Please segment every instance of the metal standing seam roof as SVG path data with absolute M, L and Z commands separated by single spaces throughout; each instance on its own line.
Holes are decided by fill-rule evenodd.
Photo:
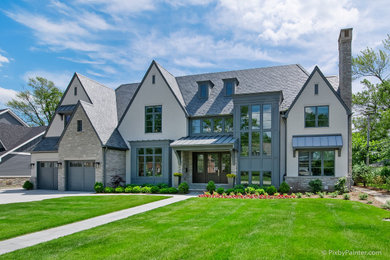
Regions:
M 343 147 L 342 135 L 309 135 L 307 136 L 293 136 L 292 145 L 293 145 L 293 149 L 314 148 L 339 148 Z
M 62 105 L 58 107 L 57 110 L 58 113 L 69 113 L 73 112 L 73 111 L 76 106 L 77 105 Z
M 220 135 L 216 136 L 191 136 L 183 137 L 171 143 L 171 147 L 192 146 L 199 146 L 220 145 L 233 145 L 236 143 L 237 139 L 230 135 Z

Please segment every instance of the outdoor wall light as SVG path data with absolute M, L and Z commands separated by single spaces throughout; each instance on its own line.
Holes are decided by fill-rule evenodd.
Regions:
M 36 163 L 30 163 L 30 167 L 31 169 L 34 168 L 35 164 Z
M 99 168 L 100 166 L 100 162 L 96 162 L 94 163 L 95 167 L 95 168 Z
M 62 167 L 62 162 L 58 161 L 60 162 L 57 162 L 57 167 L 60 168 Z

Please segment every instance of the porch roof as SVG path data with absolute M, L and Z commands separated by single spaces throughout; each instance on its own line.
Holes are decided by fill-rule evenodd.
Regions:
M 177 148 L 182 150 L 186 148 L 190 149 L 193 148 L 215 148 L 220 147 L 218 148 L 224 147 L 231 148 L 235 148 L 237 141 L 237 139 L 230 135 L 218 135 L 214 136 L 191 136 L 183 137 L 173 142 L 169 145 L 173 148 Z

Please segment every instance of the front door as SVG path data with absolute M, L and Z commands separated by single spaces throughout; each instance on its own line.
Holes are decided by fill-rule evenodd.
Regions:
M 230 153 L 213 152 L 209 153 L 194 153 L 193 162 L 194 162 L 193 169 L 194 169 L 193 180 L 194 183 L 206 183 L 210 181 L 214 181 L 216 183 L 228 183 L 227 179 L 226 174 L 231 173 L 231 168 Z

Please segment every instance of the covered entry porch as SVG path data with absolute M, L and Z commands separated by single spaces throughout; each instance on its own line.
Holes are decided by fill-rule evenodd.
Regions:
M 171 146 L 178 159 L 179 171 L 183 174 L 182 181 L 187 182 L 191 189 L 204 189 L 209 181 L 214 181 L 217 186 L 227 188 L 229 187 L 228 180 L 226 175 L 232 173 L 236 174 L 237 164 L 237 152 L 236 148 L 237 144 L 237 140 L 229 135 L 220 135 L 218 136 L 202 136 L 184 137 L 171 143 Z

